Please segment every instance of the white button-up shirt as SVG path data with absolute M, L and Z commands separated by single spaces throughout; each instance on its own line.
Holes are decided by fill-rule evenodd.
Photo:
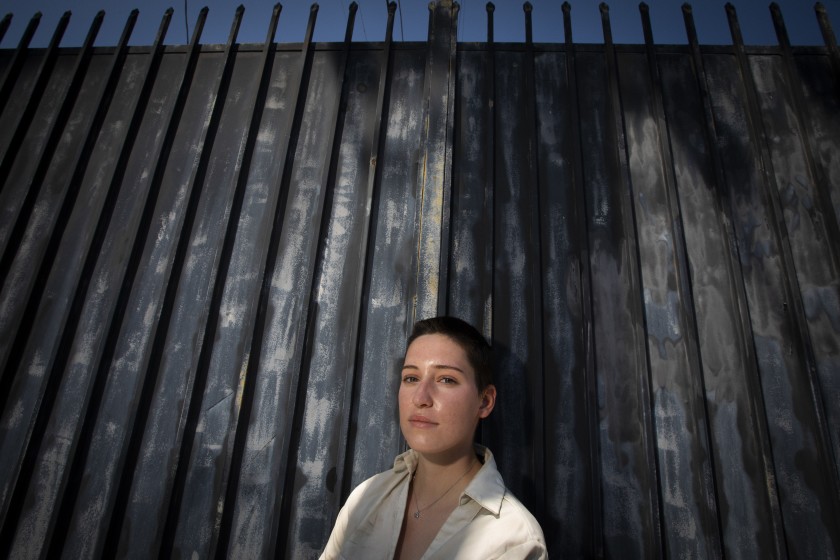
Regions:
M 527 509 L 507 490 L 490 451 L 482 446 L 476 446 L 477 451 L 484 456 L 484 464 L 461 495 L 459 505 L 450 515 L 424 554 L 422 559 L 547 559 L 544 537 L 539 524 Z M 404 517 L 410 481 L 417 466 L 417 455 L 412 449 L 396 457 L 393 469 L 368 478 L 354 490 L 341 510 L 321 559 L 394 559 Z

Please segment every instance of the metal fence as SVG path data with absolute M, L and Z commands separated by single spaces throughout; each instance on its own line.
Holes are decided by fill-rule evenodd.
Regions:
M 732 46 L 699 46 L 689 5 L 684 7 L 688 46 L 653 45 L 646 5 L 641 7 L 645 45 L 613 45 L 607 6 L 602 5 L 604 45 L 574 44 L 568 5 L 564 5 L 565 43 L 533 43 L 527 6 L 525 43 L 494 43 L 492 5 L 488 6 L 488 41 L 457 43 L 457 3 L 431 4 L 427 43 L 392 43 L 393 3 L 383 44 L 351 42 L 355 6 L 351 6 L 345 43 L 313 44 L 314 6 L 303 44 L 274 44 L 279 9 L 273 14 L 264 45 L 237 44 L 238 12 L 227 45 L 201 45 L 202 12 L 189 46 L 163 46 L 169 12 L 152 47 L 127 47 L 134 16 L 116 48 L 92 48 L 100 17 L 82 48 L 58 49 L 66 16 L 46 49 L 27 49 L 37 18 L 14 50 L 0 51 L 0 552 L 11 557 L 312 557 L 324 546 L 342 499 L 363 479 L 388 467 L 403 445 L 396 420 L 395 394 L 405 338 L 414 319 L 446 312 L 471 320 L 494 342 L 500 402 L 479 435 L 493 450 L 509 488 L 539 517 L 553 557 L 834 558 L 840 556 L 840 55 L 823 6 L 816 7 L 826 47 L 792 47 L 777 6 L 772 6 L 779 46 L 745 47 L 734 8 L 728 7 Z

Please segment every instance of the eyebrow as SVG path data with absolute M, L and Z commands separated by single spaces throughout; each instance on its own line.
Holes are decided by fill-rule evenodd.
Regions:
M 435 364 L 431 367 L 435 369 L 451 370 L 459 372 L 466 375 L 466 372 L 457 366 L 444 364 Z M 402 369 L 404 370 L 406 369 L 419 370 L 420 368 L 412 364 L 404 364 Z

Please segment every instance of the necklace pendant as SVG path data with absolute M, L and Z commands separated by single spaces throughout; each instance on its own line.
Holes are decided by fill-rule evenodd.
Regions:
M 420 511 L 417 511 L 413 514 L 416 519 L 418 519 L 422 516 L 421 515 Z

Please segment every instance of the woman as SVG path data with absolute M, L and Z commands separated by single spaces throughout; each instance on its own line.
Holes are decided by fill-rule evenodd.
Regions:
M 493 411 L 497 389 L 493 386 L 490 348 L 480 333 L 464 321 L 450 317 L 438 317 L 417 322 L 409 339 L 401 375 L 399 410 L 401 431 L 411 449 L 396 458 L 392 469 L 366 480 L 353 491 L 340 512 L 322 558 L 394 558 L 398 559 L 437 558 L 546 558 L 544 538 L 539 524 L 521 503 L 506 489 L 489 450 L 473 443 L 477 423 Z

